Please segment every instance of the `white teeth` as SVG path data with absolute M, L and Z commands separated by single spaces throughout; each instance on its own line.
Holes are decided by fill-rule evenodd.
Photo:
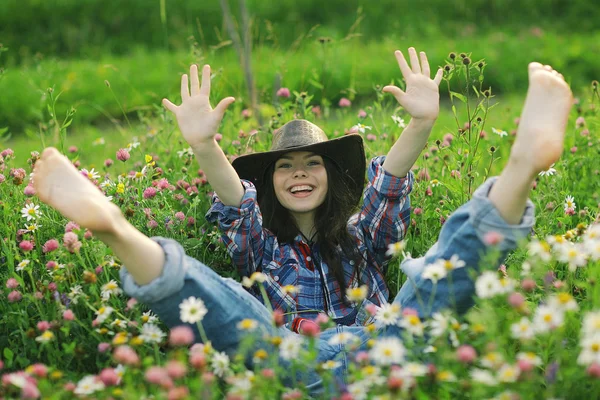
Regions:
M 290 192 L 294 193 L 298 191 L 306 190 L 311 191 L 313 190 L 313 188 L 307 185 L 298 185 L 300 186 L 295 186 L 290 189 Z

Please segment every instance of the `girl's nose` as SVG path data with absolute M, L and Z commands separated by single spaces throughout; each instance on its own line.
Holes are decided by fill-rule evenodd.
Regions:
M 307 175 L 306 171 L 302 168 L 300 168 L 295 170 L 293 175 L 295 178 L 302 177 L 306 177 Z

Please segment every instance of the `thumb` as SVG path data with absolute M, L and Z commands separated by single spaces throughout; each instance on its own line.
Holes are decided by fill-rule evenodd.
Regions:
M 173 113 L 176 113 L 176 110 L 178 107 L 167 99 L 165 98 L 163 98 L 162 103 L 165 108 Z
M 402 98 L 403 98 L 405 94 L 401 89 L 397 87 L 392 85 L 388 85 L 383 88 L 383 92 L 390 93 L 391 93 L 400 103 Z
M 220 115 L 224 115 L 225 112 L 229 106 L 231 104 L 235 101 L 235 97 L 228 97 L 223 99 L 219 102 L 215 108 L 215 112 L 216 110 Z

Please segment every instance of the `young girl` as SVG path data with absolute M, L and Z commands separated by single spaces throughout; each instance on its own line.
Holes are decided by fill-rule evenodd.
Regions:
M 401 267 L 409 279 L 392 300 L 383 279 L 387 246 L 402 239 L 409 224 L 410 207 L 408 197 L 414 180 L 410 170 L 425 145 L 439 110 L 440 69 L 432 81 L 426 55 L 409 48 L 410 66 L 400 51 L 395 54 L 407 85 L 405 92 L 394 86 L 385 86 L 384 91 L 393 94 L 413 119 L 386 156 L 373 158 L 368 167 L 368 181 L 358 213 L 353 213 L 363 191 L 365 156 L 358 134 L 330 140 L 317 126 L 303 120 L 290 121 L 275 134 L 270 152 L 241 156 L 231 165 L 214 138 L 226 108 L 235 100 L 229 96 L 212 109 L 209 103 L 210 67 L 204 66 L 201 86 L 196 66 L 190 68 L 191 92 L 186 74 L 181 79 L 182 104 L 177 106 L 165 99 L 162 104 L 176 115 L 179 126 L 216 194 L 206 218 L 219 224 L 227 249 L 243 277 L 262 271 L 266 281 L 256 283 L 250 293 L 234 280 L 220 277 L 207 266 L 187 256 L 180 245 L 171 239 L 146 237 L 126 221 L 123 215 L 53 147 L 45 150 L 35 167 L 34 184 L 40 199 L 80 225 L 89 228 L 122 260 L 121 279 L 126 293 L 149 306 L 169 328 L 181 324 L 179 305 L 191 296 L 202 299 L 208 311 L 201 322 L 214 349 L 234 355 L 245 333 L 236 327 L 243 319 L 255 319 L 260 333 L 294 340 L 323 312 L 335 320 L 337 326 L 319 333 L 317 364 L 331 360 L 341 361 L 334 373 L 342 379 L 346 371 L 347 348 L 329 340 L 340 332 L 350 332 L 359 338 L 358 350 L 365 349 L 370 336 L 362 326 L 372 322 L 366 305 L 382 306 L 391 300 L 403 308 L 414 308 L 422 319 L 439 310 L 451 307 L 462 313 L 471 306 L 474 287 L 470 271 L 479 271 L 479 261 L 485 249 L 483 238 L 490 232 L 499 233 L 503 240 L 497 247 L 505 254 L 532 230 L 535 209 L 527 198 L 533 179 L 560 157 L 572 95 L 562 76 L 548 67 L 533 62 L 529 66 L 530 84 L 512 154 L 500 176 L 489 180 L 476 190 L 471 200 L 454 212 L 444 225 L 437 243 L 421 258 L 404 260 Z M 444 278 L 436 283 L 423 269 L 439 260 L 450 260 L 453 255 L 464 261 L 467 267 L 450 269 L 452 286 Z M 263 284 L 271 304 L 287 313 L 285 326 L 275 327 L 273 317 L 255 288 Z M 312 368 L 299 377 L 314 395 L 326 389 Z M 365 302 L 351 302 L 345 295 L 349 288 L 364 285 L 369 289 Z M 383 335 L 400 335 L 400 326 L 377 327 Z M 433 295 L 431 308 L 422 304 Z

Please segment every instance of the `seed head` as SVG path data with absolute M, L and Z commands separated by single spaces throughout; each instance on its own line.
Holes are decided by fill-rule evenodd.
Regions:
M 483 62 L 479 62 L 477 65 L 478 68 L 481 69 L 483 68 L 485 64 Z
M 444 66 L 444 71 L 448 72 L 451 71 L 452 68 L 451 65 L 448 64 Z
M 453 60 L 456 59 L 456 53 L 452 52 L 450 52 L 448 57 Z
M 593 80 L 592 83 L 592 87 L 593 89 L 597 89 L 599 84 L 597 80 Z
M 460 53 L 460 55 L 459 56 L 464 59 L 465 58 L 467 57 L 466 53 Z
M 481 117 L 477 117 L 476 120 L 477 123 L 481 123 L 483 121 Z
M 483 93 L 484 96 L 486 97 L 490 97 L 491 93 L 490 94 L 490 90 L 485 90 Z
M 493 146 L 491 146 L 490 149 L 490 153 L 494 153 L 496 150 L 497 149 Z
M 441 140 L 437 139 L 435 142 L 437 146 L 440 146 L 441 144 Z
M 464 65 L 469 65 L 471 63 L 471 59 L 468 57 L 464 57 L 462 61 Z

